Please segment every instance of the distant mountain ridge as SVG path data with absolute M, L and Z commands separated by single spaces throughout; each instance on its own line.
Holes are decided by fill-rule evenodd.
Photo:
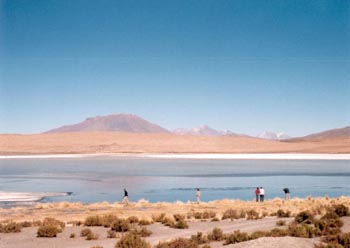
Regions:
M 257 136 L 259 138 L 273 140 L 283 140 L 290 139 L 291 137 L 285 133 L 284 132 L 280 132 L 274 133 L 276 132 L 270 132 L 266 131 Z
M 207 124 L 199 127 L 187 129 L 188 128 L 179 128 L 172 131 L 172 132 L 156 124 L 150 122 L 138 116 L 131 114 L 111 114 L 113 115 L 90 117 L 79 123 L 64 126 L 50 130 L 44 133 L 54 133 L 77 132 L 118 132 L 141 133 L 172 133 L 178 135 L 207 136 L 222 136 L 245 137 L 252 137 L 250 136 L 241 134 L 237 134 L 229 130 L 218 130 L 208 126 Z M 345 126 L 347 127 L 328 130 L 322 132 L 316 133 L 301 137 L 292 138 L 282 132 L 277 133 L 271 132 L 265 132 L 257 136 L 257 138 L 273 140 L 289 141 L 308 140 L 315 140 L 339 138 L 350 138 L 350 126 Z
M 82 132 L 105 131 L 125 132 L 140 133 L 170 133 L 168 130 L 155 124 L 149 122 L 135 115 L 127 114 L 112 114 L 114 115 L 100 116 L 92 117 L 88 118 L 82 122 L 76 124 L 64 126 L 47 131 L 46 133 L 52 133 L 75 132 Z
M 205 125 L 198 127 L 189 129 L 185 128 L 180 128 L 173 130 L 173 133 L 179 135 L 184 135 L 203 136 L 226 136 L 224 135 L 236 136 L 236 134 L 229 130 L 217 130 L 206 125 Z
M 326 139 L 345 138 L 350 138 L 350 126 L 346 126 L 346 127 L 328 130 L 322 132 L 316 133 L 301 137 L 290 139 L 291 141 L 296 140 L 317 140 Z

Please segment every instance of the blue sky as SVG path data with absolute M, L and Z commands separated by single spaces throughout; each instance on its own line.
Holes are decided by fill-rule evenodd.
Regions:
M 38 133 L 58 126 L 79 122 L 87 117 L 115 113 L 133 113 L 169 129 L 198 126 L 204 124 L 220 129 L 229 129 L 235 132 L 256 135 L 266 130 L 275 131 L 284 131 L 293 136 L 297 136 L 328 129 L 350 125 L 350 1 L 307 0 L 303 1 L 257 0 L 196 0 L 123 1 L 111 0 L 0 0 L 0 133 Z

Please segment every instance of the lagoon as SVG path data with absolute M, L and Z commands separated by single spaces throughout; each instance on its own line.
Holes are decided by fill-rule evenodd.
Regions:
M 50 158 L 28 158 L 4 159 L 0 160 L 0 191 L 23 192 L 72 192 L 72 194 L 45 197 L 40 201 L 45 202 L 65 201 L 89 203 L 104 201 L 112 202 L 121 201 L 123 194 L 123 187 L 128 189 L 130 201 L 145 199 L 151 202 L 166 201 L 170 202 L 181 201 L 186 202 L 195 200 L 195 188 L 200 188 L 202 192 L 202 201 L 208 201 L 226 198 L 248 200 L 254 200 L 254 189 L 258 186 L 263 186 L 266 192 L 265 199 L 283 197 L 282 189 L 286 187 L 290 188 L 292 197 L 323 196 L 327 195 L 331 197 L 350 196 L 350 160 L 334 160 L 252 159 L 181 159 L 99 156 L 100 157 Z M 2 204 L 15 204 L 3 202 Z

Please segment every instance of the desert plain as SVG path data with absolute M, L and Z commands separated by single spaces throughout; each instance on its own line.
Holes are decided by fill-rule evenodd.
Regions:
M 302 211 L 309 211 L 319 219 L 333 205 L 341 204 L 350 208 L 350 198 L 346 196 L 332 199 L 326 196 L 319 198 L 310 198 L 304 199 L 294 198 L 288 201 L 278 198 L 261 202 L 226 199 L 200 203 L 190 202 L 163 202 L 153 203 L 143 200 L 126 205 L 119 202 L 112 203 L 102 202 L 91 204 L 86 204 L 70 202 L 46 203 L 37 203 L 33 205 L 22 207 L 0 208 L 0 220 L 3 224 L 14 222 L 28 222 L 33 223 L 49 218 L 54 218 L 65 223 L 65 229 L 54 238 L 37 238 L 37 226 L 23 227 L 20 233 L 0 233 L 0 247 L 12 248 L 49 247 L 71 247 L 86 248 L 97 247 L 112 248 L 125 235 L 117 233 L 116 238 L 107 238 L 108 227 L 96 226 L 87 227 L 99 238 L 91 240 L 87 240 L 79 234 L 85 228 L 84 221 L 91 216 L 100 216 L 113 215 L 119 218 L 126 219 L 133 216 L 150 223 L 146 228 L 151 231 L 151 235 L 143 239 L 154 247 L 161 242 L 171 241 L 180 238 L 188 239 L 200 232 L 204 235 L 210 234 L 214 228 L 219 228 L 227 235 L 236 231 L 245 232 L 249 235 L 257 231 L 263 231 L 268 232 L 276 228 L 285 229 L 294 221 L 294 217 Z M 35 134 L 30 135 L 10 134 L 0 134 L 0 153 L 1 157 L 41 156 L 60 155 L 64 156 L 71 155 L 117 154 L 161 156 L 171 156 L 193 154 L 205 157 L 205 154 L 293 154 L 346 155 L 350 153 L 350 138 L 314 139 L 301 139 L 281 141 L 269 140 L 239 136 L 225 136 L 215 137 L 167 134 L 143 134 L 116 132 L 79 132 L 73 133 Z M 311 248 L 319 245 L 322 241 L 320 237 L 307 238 L 287 236 L 280 237 L 264 237 L 234 244 L 225 245 L 223 240 L 213 241 L 199 246 L 209 245 L 211 247 L 234 247 L 241 248 L 300 247 Z M 185 217 L 188 227 L 183 229 L 173 228 L 155 221 L 155 217 L 163 214 L 171 220 L 177 213 Z M 227 210 L 233 210 L 238 213 L 251 211 L 257 213 L 260 218 L 250 219 L 246 216 L 236 219 L 222 219 Z M 341 233 L 348 233 L 350 229 L 350 217 L 340 217 L 344 224 L 341 228 Z M 194 217 L 196 213 L 211 212 L 213 217 L 204 219 Z M 279 210 L 291 213 L 288 217 L 278 218 L 275 213 Z M 284 226 L 277 226 L 278 221 L 284 222 Z
M 202 154 L 207 153 L 231 154 L 248 153 L 327 153 L 331 154 L 340 153 L 350 153 L 350 138 L 346 137 L 341 138 L 319 139 L 301 139 L 281 141 L 261 139 L 251 137 L 231 136 L 221 136 L 217 137 L 184 135 L 143 133 L 111 132 L 76 132 L 74 133 L 30 134 L 0 134 L 0 155 L 29 155 L 52 154 L 68 154 L 127 153 L 136 154 L 149 153 L 153 154 L 172 153 L 176 154 L 181 153 L 198 153 Z
M 179 238 L 184 238 L 188 239 L 200 232 L 205 235 L 209 234 L 215 228 L 220 228 L 224 234 L 229 234 L 239 230 L 251 234 L 258 231 L 269 231 L 277 228 L 286 229 L 288 224 L 292 223 L 296 215 L 302 211 L 309 211 L 316 216 L 321 216 L 326 213 L 329 207 L 339 204 L 350 207 L 350 197 L 341 197 L 333 199 L 326 197 L 316 198 L 309 197 L 305 199 L 294 198 L 288 201 L 278 198 L 262 202 L 234 200 L 227 199 L 201 203 L 191 202 L 176 202 L 172 203 L 166 202 L 151 203 L 145 200 L 141 200 L 137 202 L 131 202 L 127 205 L 120 202 L 110 203 L 105 202 L 90 204 L 73 203 L 69 202 L 41 203 L 27 207 L 0 208 L 0 222 L 6 223 L 10 222 L 31 222 L 42 221 L 48 217 L 53 217 L 65 223 L 66 228 L 54 238 L 37 238 L 37 227 L 23 227 L 20 233 L 0 233 L 0 247 L 17 248 L 42 247 L 79 247 L 83 248 L 98 247 L 113 247 L 124 234 L 118 232 L 116 238 L 108 238 L 107 232 L 112 228 L 99 226 L 87 226 L 99 238 L 92 240 L 87 240 L 79 234 L 85 228 L 84 224 L 86 219 L 92 216 L 105 216 L 112 215 L 124 219 L 137 217 L 138 220 L 146 221 L 150 225 L 144 226 L 151 232 L 150 236 L 144 238 L 150 245 L 155 246 L 161 242 L 170 241 Z M 224 245 L 224 241 L 212 241 L 207 244 L 211 247 L 267 247 L 299 247 L 312 248 L 316 244 L 320 244 L 321 240 L 319 237 L 307 238 L 284 236 L 286 237 L 264 237 L 234 244 Z M 156 220 L 161 215 L 173 221 L 176 214 L 184 215 L 188 228 L 178 228 L 170 227 Z M 350 217 L 342 217 L 343 225 L 340 230 L 344 233 L 350 232 Z M 246 215 L 235 218 L 224 218 L 225 214 L 233 209 L 235 213 L 247 213 Z M 277 211 L 282 211 L 291 215 L 283 217 L 276 216 Z M 210 217 L 196 217 L 199 213 L 210 213 Z M 255 212 L 255 217 L 250 218 L 248 212 Z M 278 222 L 284 222 L 281 227 Z M 74 233 L 74 238 L 70 237 Z

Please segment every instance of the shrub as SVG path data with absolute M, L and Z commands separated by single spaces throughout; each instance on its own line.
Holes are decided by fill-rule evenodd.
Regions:
M 152 215 L 152 218 L 155 223 L 156 222 L 161 222 L 162 224 L 164 217 L 165 219 L 165 213 L 160 213 L 162 214 Z
M 313 248 L 331 248 L 329 247 L 328 247 L 323 243 L 317 243 L 315 244 L 314 244 Z M 332 248 L 336 248 L 338 247 L 330 247 Z M 338 248 L 343 248 L 344 247 L 340 247 Z
M 199 245 L 202 244 L 208 243 L 209 241 L 206 236 L 204 236 L 202 232 L 197 232 L 197 234 L 196 235 L 192 235 L 190 239 L 191 240 L 197 244 Z
M 322 217 L 320 221 L 322 221 L 328 226 L 331 228 L 340 228 L 342 227 L 344 223 L 343 222 L 340 218 L 330 219 L 322 219 Z M 317 224 L 319 223 L 318 221 Z
M 255 239 L 263 237 L 265 237 L 269 236 L 269 232 L 265 231 L 257 231 L 253 232 L 250 236 L 250 239 Z
M 145 227 L 141 227 L 143 228 L 133 230 L 139 235 L 142 237 L 148 237 L 152 235 L 152 231 L 149 230 Z
M 321 219 L 314 221 L 315 227 L 319 229 L 320 235 L 330 235 L 337 234 L 341 232 L 340 229 L 343 225 L 343 223 L 339 216 L 338 215 L 334 210 L 329 210 L 326 214 L 321 217 Z
M 285 226 L 286 225 L 286 221 L 284 220 L 280 220 L 276 222 L 276 225 L 279 226 Z
M 268 232 L 267 236 L 274 237 L 281 237 L 288 236 L 289 233 L 288 230 L 277 228 L 273 228 L 275 229 L 270 230 L 270 232 Z
M 219 228 L 214 228 L 207 236 L 209 240 L 214 241 L 220 241 L 224 239 L 224 235 L 223 231 Z
M 85 239 L 88 240 L 97 240 L 98 239 L 98 235 L 91 232 L 91 233 L 88 234 Z
M 149 248 L 151 247 L 150 244 L 143 240 L 140 235 L 134 234 L 136 233 L 130 232 L 132 233 L 128 233 L 122 236 L 120 240 L 116 243 L 115 248 Z
M 159 244 L 154 247 L 156 248 L 199 248 L 198 244 L 197 244 L 191 240 L 186 239 L 182 238 L 179 238 L 169 242 L 165 242 L 159 243 Z
M 240 216 L 237 211 L 238 210 L 229 209 L 227 210 L 223 213 L 222 220 L 229 219 L 233 220 L 234 219 L 239 219 L 240 217 Z
M 152 222 L 147 220 L 141 219 L 143 220 L 139 220 L 139 225 L 148 225 L 152 224 Z
M 186 217 L 184 215 L 176 214 L 174 216 L 173 214 L 175 221 L 184 220 L 185 220 Z
M 187 229 L 188 227 L 188 225 L 186 221 L 184 220 L 186 219 L 181 219 L 177 221 L 172 227 L 179 229 Z
M 246 216 L 246 211 L 242 210 L 241 211 L 239 215 L 239 218 L 245 218 Z
M 54 226 L 58 228 L 59 229 L 63 229 L 65 227 L 65 223 L 54 218 L 48 217 L 46 218 L 45 218 L 42 224 L 44 226 Z
M 117 216 L 109 214 L 110 215 L 105 215 L 101 217 L 102 216 L 97 215 L 91 216 L 86 217 L 85 222 L 84 220 L 84 225 L 87 226 L 98 226 L 111 227 L 112 223 L 115 222 L 118 218 Z
M 75 238 L 76 237 L 75 233 L 71 233 L 70 236 L 70 238 Z
M 259 215 L 258 211 L 257 213 L 254 209 L 250 210 L 249 210 L 245 213 L 247 213 L 247 220 L 256 220 L 260 218 Z
M 307 211 L 303 211 L 301 212 L 295 217 L 295 221 L 296 223 L 300 223 L 311 224 L 313 222 L 314 218 L 314 216 L 310 213 L 312 212 Z
M 323 242 L 329 243 L 330 244 L 326 247 L 331 246 L 332 248 L 335 247 L 340 247 L 349 248 L 350 246 L 350 233 L 340 233 L 342 234 L 335 235 L 331 235 L 327 236 L 322 239 Z
M 334 211 L 331 210 L 329 211 L 320 218 L 323 220 L 334 219 L 338 219 L 340 218 L 338 214 Z
M 193 215 L 194 218 L 197 219 L 202 219 L 202 212 L 194 212 Z
M 185 219 L 186 217 L 186 216 L 178 214 L 176 214 L 172 217 L 174 217 L 174 221 L 172 218 L 166 217 L 162 218 L 161 223 L 166 226 L 174 228 L 183 229 L 189 228 L 188 227 L 188 225 Z
M 52 238 L 57 236 L 57 235 L 60 231 L 60 229 L 55 226 L 45 225 L 47 226 L 42 226 L 38 228 L 37 233 L 37 237 L 43 237 Z
M 22 228 L 21 224 L 14 222 L 9 222 L 11 223 L 1 225 L 0 223 L 0 233 L 14 233 L 21 232 L 21 228 Z
M 86 237 L 88 235 L 92 233 L 91 229 L 87 228 L 85 228 L 81 230 L 81 235 L 82 237 Z
M 215 222 L 219 221 L 220 220 L 216 217 L 215 217 L 210 221 Z
M 313 226 L 309 225 L 304 223 L 300 225 L 294 223 L 290 225 L 289 226 L 288 228 L 289 236 L 295 237 L 306 238 L 312 238 L 318 236 L 318 229 Z
M 277 212 L 272 212 L 271 211 L 270 216 L 277 216 L 278 215 Z
M 84 220 L 84 225 L 87 226 L 102 226 L 103 224 L 102 218 L 100 216 L 96 215 L 94 216 L 90 216 L 86 217 L 85 222 Z
M 118 219 L 118 217 L 114 215 L 104 215 L 102 218 L 102 226 L 107 227 L 111 227 L 114 222 Z
M 276 214 L 278 218 L 283 218 L 292 216 L 291 215 L 291 211 L 288 211 L 284 212 L 283 210 L 279 209 Z
M 32 227 L 30 226 L 32 226 L 32 222 L 26 221 L 22 222 L 20 224 L 22 228 Z
M 139 219 L 135 216 L 131 216 L 126 219 L 130 222 L 128 223 L 138 223 L 139 221 Z
M 206 211 L 202 212 L 195 212 L 193 215 L 195 219 L 208 219 L 216 217 L 216 213 L 213 211 Z
M 245 232 L 240 232 L 240 230 L 236 230 L 238 231 L 234 231 L 234 233 L 230 234 L 225 237 L 225 240 L 224 245 L 233 244 L 250 240 L 250 239 L 249 235 Z
M 130 230 L 130 224 L 128 220 L 122 219 L 118 219 L 114 222 L 113 223 L 111 227 L 111 230 L 113 230 L 117 232 L 128 232 L 126 231 Z
M 340 219 L 339 218 L 337 219 L 327 219 L 329 220 L 323 219 L 315 221 L 315 229 L 316 227 L 318 231 L 318 235 L 332 235 L 337 234 L 341 232 L 340 227 L 342 223 Z
M 206 211 L 204 212 L 203 213 L 203 217 L 201 218 L 205 219 L 208 219 L 216 217 L 216 213 L 213 211 Z
M 116 238 L 117 234 L 116 236 L 116 232 L 112 230 L 108 230 L 107 233 L 107 238 Z
M 162 219 L 161 223 L 166 226 L 173 227 L 175 226 L 175 222 L 171 219 L 167 217 L 166 217 Z
M 339 205 L 334 205 L 333 207 L 336 214 L 340 217 L 346 216 L 350 216 L 350 212 L 348 207 L 342 204 L 337 204 Z

